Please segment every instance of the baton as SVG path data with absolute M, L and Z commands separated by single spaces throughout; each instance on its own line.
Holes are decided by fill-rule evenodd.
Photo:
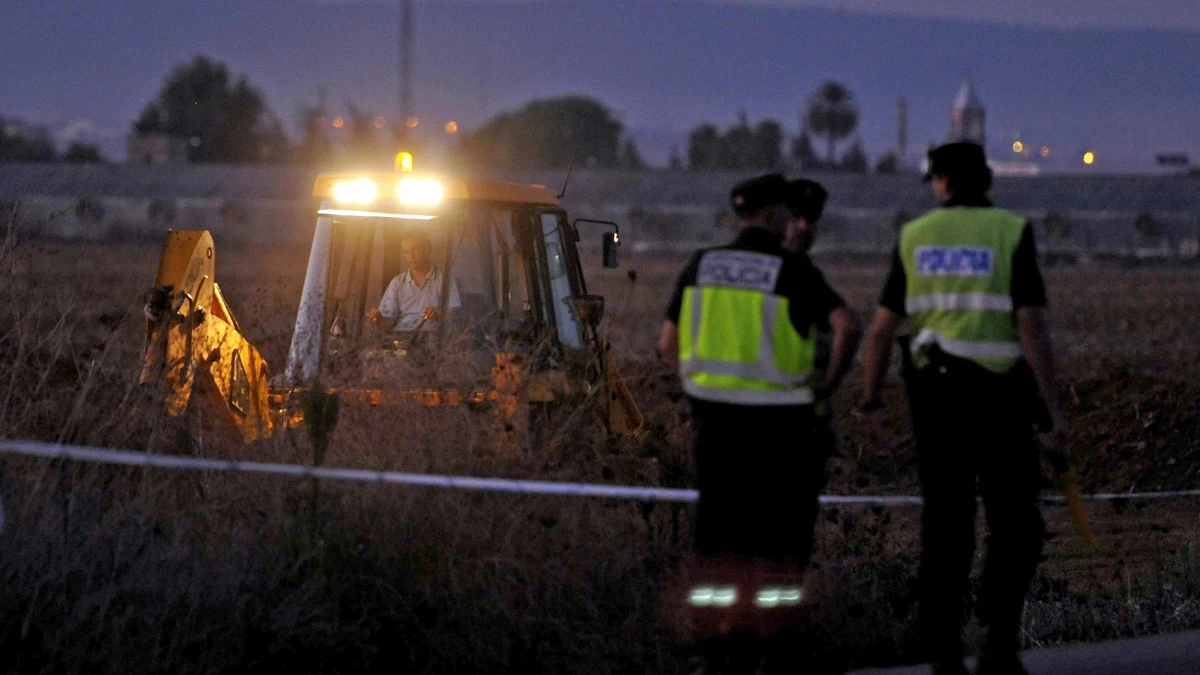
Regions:
M 1077 472 L 1070 464 L 1065 453 L 1056 449 L 1040 448 L 1047 458 L 1053 470 L 1075 526 L 1087 545 L 1091 546 L 1095 544 L 1094 534 L 1083 501 Z M 1018 379 L 1019 386 L 1023 386 L 1031 406 L 1030 412 L 1034 426 L 1043 431 L 1048 431 L 1054 426 L 1048 407 L 1038 392 L 1038 387 L 1032 371 L 1026 362 L 1022 362 L 1015 374 Z
M 1065 454 L 1056 450 L 1048 450 L 1046 454 L 1055 474 L 1072 518 L 1078 531 L 1087 545 L 1091 546 L 1095 544 L 1095 539 L 1083 501 L 1077 473 L 1069 463 Z

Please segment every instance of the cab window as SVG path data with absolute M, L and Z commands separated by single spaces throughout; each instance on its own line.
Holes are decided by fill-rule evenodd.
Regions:
M 512 209 L 493 208 L 486 211 L 492 239 L 493 275 L 496 307 L 501 318 L 503 331 L 524 331 L 531 328 L 535 318 L 535 311 L 527 268 L 529 251 L 527 237 L 519 226 L 521 216 Z
M 578 316 L 569 270 L 570 261 L 567 255 L 562 213 L 557 212 L 544 212 L 539 215 L 549 278 L 549 299 L 555 316 L 558 339 L 565 345 L 577 348 L 583 348 L 583 328 Z
M 378 307 L 385 291 L 394 277 L 408 270 L 403 253 L 402 240 L 406 232 L 418 229 L 426 234 L 431 244 L 431 261 L 440 271 L 444 267 L 448 240 L 438 221 L 423 222 L 418 225 L 400 224 L 391 219 L 365 218 L 335 219 L 330 254 L 327 287 L 325 321 L 327 333 L 330 337 L 359 341 L 364 335 L 366 311 Z

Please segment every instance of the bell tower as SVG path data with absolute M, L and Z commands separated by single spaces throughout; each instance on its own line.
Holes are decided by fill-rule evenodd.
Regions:
M 986 147 L 985 119 L 986 113 L 976 94 L 970 75 L 963 82 L 950 108 L 950 121 L 947 142 L 970 141 Z

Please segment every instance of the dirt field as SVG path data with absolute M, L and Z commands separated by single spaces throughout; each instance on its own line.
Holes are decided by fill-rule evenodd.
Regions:
M 673 585 L 687 548 L 691 516 L 686 508 L 494 495 L 465 495 L 381 487 L 317 486 L 283 479 L 152 472 L 0 458 L 0 495 L 8 522 L 0 544 L 0 666 L 13 671 L 214 672 L 269 664 L 301 672 L 354 671 L 401 667 L 423 672 L 687 672 L 688 650 L 677 644 L 664 591 Z M 1062 378 L 1071 388 L 1072 440 L 1085 492 L 1200 488 L 1200 268 L 1094 266 L 1047 270 Z M 0 435 L 175 452 L 182 431 L 139 406 L 135 385 L 145 331 L 140 308 L 158 256 L 155 247 L 19 245 L 0 252 Z M 462 410 L 382 420 L 342 416 L 326 465 L 631 484 L 690 486 L 687 412 L 676 383 L 651 357 L 664 303 L 682 260 L 626 257 L 621 270 L 589 269 L 591 290 L 608 296 L 605 327 L 648 423 L 639 441 L 608 442 L 585 420 L 570 416 L 550 448 L 502 456 L 489 447 L 486 425 Z M 1200 506 L 1197 502 L 1120 503 L 1091 507 L 1099 545 L 1084 547 L 1062 508 L 1047 508 L 1051 539 L 1024 622 L 1029 646 L 1200 627 Z M 825 510 L 818 534 L 820 592 L 813 616 L 814 649 L 831 668 L 915 659 L 914 590 L 916 509 L 846 508 Z M 305 250 L 226 250 L 218 243 L 217 278 L 248 336 L 278 373 L 286 354 L 307 254 Z M 875 448 L 850 415 L 839 418 L 840 454 L 830 465 L 830 494 L 914 493 L 917 480 L 899 382 L 888 389 L 891 450 Z M 885 272 L 879 263 L 822 260 L 828 278 L 866 317 Z M 241 450 L 192 436 L 192 452 L 310 463 L 303 434 L 286 434 Z M 856 372 L 834 403 L 847 411 L 857 387 Z

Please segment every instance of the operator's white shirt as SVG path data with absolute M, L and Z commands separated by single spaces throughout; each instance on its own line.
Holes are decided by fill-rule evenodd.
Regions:
M 418 285 L 413 279 L 410 271 L 405 271 L 391 280 L 380 301 L 379 311 L 385 318 L 398 318 L 394 331 L 413 331 L 420 325 L 427 307 L 438 307 L 442 288 L 442 279 L 438 266 L 432 266 L 422 284 Z M 462 303 L 455 282 L 451 278 L 447 310 L 461 307 Z M 436 329 L 438 321 L 425 321 L 420 330 L 424 331 Z

